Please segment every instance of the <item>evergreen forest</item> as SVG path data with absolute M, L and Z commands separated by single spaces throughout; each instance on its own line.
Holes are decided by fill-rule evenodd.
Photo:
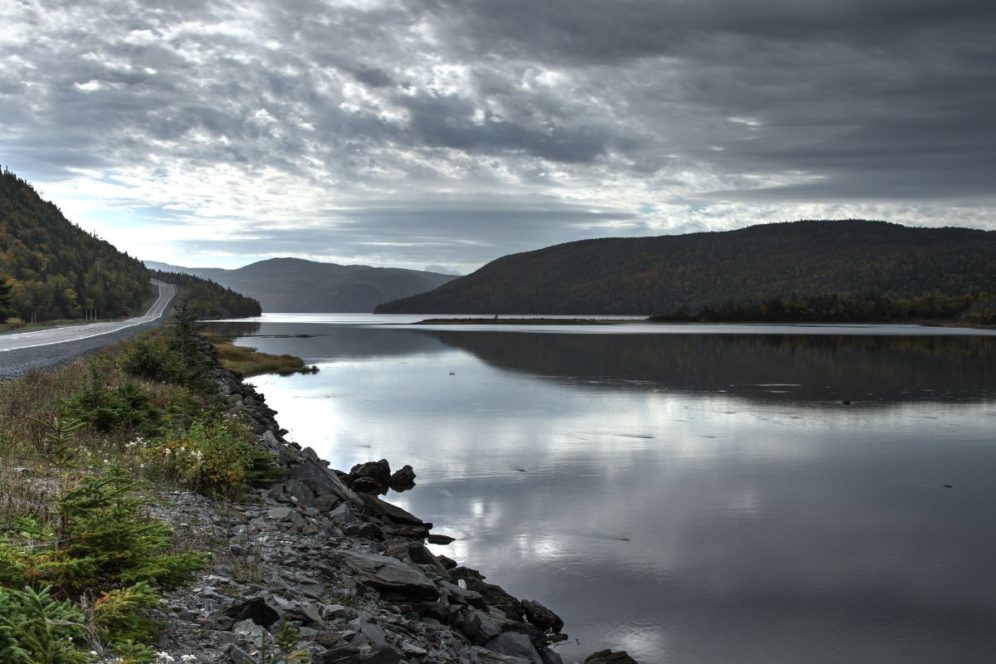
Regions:
M 0 175 L 0 322 L 11 316 L 27 321 L 81 318 L 89 308 L 103 318 L 112 318 L 139 313 L 151 296 L 150 275 L 142 263 L 68 221 L 55 205 L 42 199 L 31 185 L 5 168 Z

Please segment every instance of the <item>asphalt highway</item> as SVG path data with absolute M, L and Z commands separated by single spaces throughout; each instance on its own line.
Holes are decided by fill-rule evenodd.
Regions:
M 160 323 L 175 294 L 175 286 L 154 280 L 151 282 L 158 287 L 159 294 L 156 300 L 144 315 L 126 320 L 59 327 L 22 333 L 0 335 L 0 379 L 9 378 L 31 370 L 61 363 L 80 355 L 90 352 L 112 341 L 126 338 Z

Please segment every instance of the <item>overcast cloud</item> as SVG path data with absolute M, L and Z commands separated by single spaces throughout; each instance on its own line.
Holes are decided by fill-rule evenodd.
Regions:
M 143 258 L 197 265 L 238 265 L 273 254 L 419 268 L 432 264 L 465 272 L 506 253 L 587 237 L 673 233 L 802 218 L 865 217 L 928 225 L 964 225 L 996 230 L 996 5 L 975 0 L 754 0 L 439 0 L 123 1 L 0 1 L 0 162 L 33 182 L 74 220 Z

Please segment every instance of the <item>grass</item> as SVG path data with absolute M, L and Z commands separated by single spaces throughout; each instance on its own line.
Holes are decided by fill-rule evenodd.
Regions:
M 178 536 L 147 512 L 148 504 L 163 504 L 167 491 L 181 487 L 212 496 L 238 499 L 249 486 L 267 486 L 281 474 L 271 455 L 255 445 L 251 430 L 239 414 L 228 412 L 214 382 L 214 362 L 193 334 L 189 319 L 171 329 L 157 330 L 105 348 L 75 362 L 0 383 L 0 661 L 88 663 L 97 661 L 88 651 L 124 653 L 130 649 L 143 655 L 126 661 L 155 662 L 154 652 L 146 645 L 154 641 L 155 627 L 148 613 L 160 589 L 187 582 L 194 571 L 205 563 L 207 557 L 188 548 L 195 538 Z M 62 648 L 58 659 L 41 658 L 38 648 L 11 661 L 33 626 L 59 626 L 45 645 Z M 248 577 L 260 576 L 259 561 L 247 560 L 241 572 Z M 261 355 L 232 346 L 237 357 Z M 304 365 L 279 358 L 281 369 Z M 24 608 L 41 605 L 45 612 L 36 616 Z
M 275 355 L 260 352 L 254 348 L 234 345 L 230 340 L 211 340 L 224 367 L 247 377 L 257 375 L 275 373 L 281 375 L 288 375 L 298 373 L 317 373 L 317 367 L 307 366 L 300 357 L 287 354 Z

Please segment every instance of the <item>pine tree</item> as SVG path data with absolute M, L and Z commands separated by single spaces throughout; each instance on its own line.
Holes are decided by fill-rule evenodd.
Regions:
M 3 322 L 10 314 L 10 307 L 12 299 L 12 289 L 11 285 L 6 277 L 0 274 L 0 322 Z

